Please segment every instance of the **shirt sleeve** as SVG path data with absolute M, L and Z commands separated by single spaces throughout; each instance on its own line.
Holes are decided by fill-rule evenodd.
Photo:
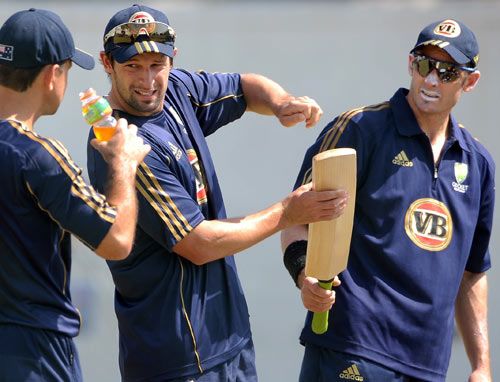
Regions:
M 179 69 L 171 72 L 172 81 L 181 81 L 187 88 L 188 94 L 198 120 L 205 136 L 212 134 L 219 128 L 241 117 L 245 111 L 247 106 L 243 93 L 241 85 L 241 78 L 239 74 L 235 73 L 209 73 L 201 71 L 193 73 Z
M 361 136 L 361 130 L 354 119 L 346 120 L 345 113 L 337 117 L 324 128 L 312 146 L 307 150 L 298 176 L 294 185 L 294 189 L 312 181 L 312 160 L 315 155 L 328 150 L 336 148 L 352 148 L 356 150 L 357 166 L 357 175 L 359 180 L 362 173 L 364 159 L 366 156 L 364 153 L 365 148 L 363 144 L 363 139 Z
M 471 252 L 465 269 L 470 272 L 479 273 L 486 271 L 491 267 L 489 245 L 492 229 L 495 198 L 495 186 L 494 181 L 495 171 L 495 167 L 492 161 L 491 165 L 486 165 L 485 173 L 481 190 L 481 205 L 471 248 Z
M 152 150 L 138 168 L 136 184 L 139 202 L 139 226 L 156 241 L 169 250 L 189 233 L 195 227 L 205 219 L 199 207 L 183 186 L 170 165 L 173 158 L 167 157 Z
M 96 249 L 109 230 L 116 217 L 116 209 L 108 204 L 104 196 L 95 191 L 93 187 L 87 184 L 82 177 L 82 170 L 74 163 L 65 147 L 58 140 L 36 137 L 32 138 L 40 144 L 38 148 L 29 154 L 26 167 L 23 175 L 27 188 L 36 200 L 42 210 L 46 211 L 50 216 L 63 229 L 73 234 L 93 250 Z

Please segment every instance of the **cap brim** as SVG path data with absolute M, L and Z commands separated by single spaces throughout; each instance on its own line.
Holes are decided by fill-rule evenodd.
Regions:
M 133 44 L 127 45 L 116 45 L 110 49 L 106 49 L 106 53 L 111 53 L 112 57 L 118 62 L 121 63 L 125 62 L 129 60 L 134 56 L 138 54 L 149 53 L 160 53 L 169 57 L 173 58 L 174 54 L 174 46 L 170 44 L 166 44 L 149 41 L 141 41 Z
M 71 57 L 71 61 L 72 61 L 76 64 L 84 69 L 88 70 L 92 70 L 94 68 L 95 64 L 94 58 L 89 54 L 83 51 L 76 48 L 73 57 Z
M 449 44 L 443 47 L 439 47 L 438 45 L 434 45 L 448 53 L 455 62 L 461 65 L 469 64 L 472 60 L 465 55 L 459 50 L 452 45 L 450 44 Z M 435 40 L 429 40 L 431 41 L 424 42 L 414 47 L 411 52 L 412 53 L 419 49 L 423 48 L 425 46 L 429 46 L 432 44 L 429 44 Z

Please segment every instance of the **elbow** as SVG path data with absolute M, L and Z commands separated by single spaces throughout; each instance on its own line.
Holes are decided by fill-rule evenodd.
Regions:
M 108 254 L 105 258 L 107 260 L 123 260 L 127 258 L 131 252 L 132 250 L 132 246 L 131 244 L 129 245 L 123 245 L 119 246 L 116 250 Z
M 234 253 L 224 248 L 224 246 L 217 245 L 212 241 L 202 241 L 195 244 L 191 242 L 187 246 L 187 243 L 180 241 L 173 249 L 175 253 L 196 265 L 201 266 L 211 262 L 234 254 Z
M 194 248 L 189 248 L 189 249 L 181 251 L 176 251 L 177 254 L 183 257 L 188 260 L 195 265 L 200 266 L 202 266 L 214 260 L 209 254 L 211 252 L 204 250 L 197 250 Z
M 96 251 L 99 256 L 106 260 L 122 260 L 128 257 L 132 250 L 133 246 L 133 241 L 127 238 L 123 239 L 115 238 L 115 240 L 107 240 L 103 241 Z
M 202 266 L 210 262 L 207 258 L 202 255 L 198 254 L 197 254 L 187 257 L 192 263 L 198 266 Z

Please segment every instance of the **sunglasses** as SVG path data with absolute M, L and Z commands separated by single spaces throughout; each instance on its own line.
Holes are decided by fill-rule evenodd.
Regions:
M 453 82 L 460 78 L 461 71 L 472 72 L 476 70 L 473 68 L 465 67 L 454 63 L 439 61 L 423 55 L 415 55 L 414 57 L 413 66 L 423 78 L 427 77 L 435 69 L 439 79 L 442 83 L 446 83 Z
M 134 43 L 139 36 L 147 36 L 148 40 L 160 43 L 174 43 L 176 35 L 174 29 L 170 26 L 164 23 L 158 22 L 147 22 L 145 23 L 129 22 L 117 26 L 110 30 L 104 37 L 104 44 L 111 40 L 115 44 L 129 44 Z

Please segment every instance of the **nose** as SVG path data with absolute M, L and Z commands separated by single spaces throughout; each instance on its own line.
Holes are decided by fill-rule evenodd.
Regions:
M 429 74 L 425 77 L 425 82 L 430 85 L 435 86 L 437 86 L 439 83 L 439 79 L 437 73 L 437 71 L 434 67 Z
M 148 84 L 148 85 L 152 83 L 154 80 L 155 75 L 153 69 L 149 67 L 143 67 L 140 71 L 138 77 L 141 83 Z

